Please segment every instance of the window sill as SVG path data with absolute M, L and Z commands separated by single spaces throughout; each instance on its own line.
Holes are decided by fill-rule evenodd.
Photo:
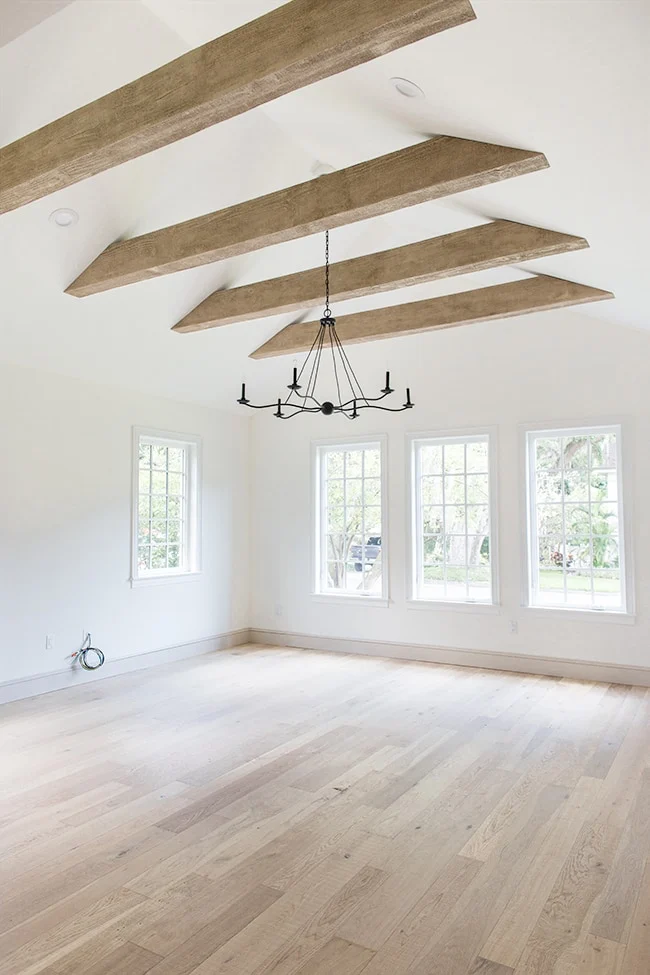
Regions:
M 442 601 L 412 598 L 407 600 L 407 608 L 417 610 L 434 611 L 438 610 L 446 612 L 453 611 L 468 613 L 489 614 L 500 615 L 501 611 L 501 606 L 495 603 Z
M 202 571 L 198 571 L 184 572 L 146 577 L 130 578 L 131 587 L 134 588 L 163 585 L 186 582 L 195 581 L 202 575 Z
M 632 613 L 603 611 L 586 609 L 551 607 L 524 605 L 521 609 L 526 615 L 541 619 L 560 620 L 590 623 L 603 623 L 623 625 L 636 625 L 636 616 Z
M 361 606 L 370 606 L 376 608 L 389 608 L 390 602 L 388 598 L 366 595 L 344 595 L 324 593 L 312 593 L 311 597 L 313 601 L 342 606 L 345 605 L 358 607 Z

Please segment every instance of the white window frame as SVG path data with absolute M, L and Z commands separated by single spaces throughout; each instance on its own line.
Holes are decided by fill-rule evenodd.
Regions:
M 523 575 L 522 606 L 528 613 L 539 617 L 628 624 L 635 624 L 635 604 L 633 550 L 630 529 L 632 518 L 632 472 L 629 466 L 629 425 L 619 418 L 595 422 L 562 422 L 526 425 L 521 427 L 522 439 L 523 475 L 522 480 L 524 496 L 522 502 L 525 519 L 522 541 Z M 536 499 L 535 466 L 533 454 L 535 441 L 542 437 L 551 438 L 596 435 L 616 432 L 617 452 L 617 470 L 619 509 L 619 567 L 621 586 L 622 606 L 620 610 L 570 606 L 547 606 L 533 602 L 534 585 L 539 569 L 538 542 L 536 526 Z
M 202 466 L 202 437 L 138 426 L 134 426 L 132 440 L 132 527 L 131 550 L 131 574 L 130 581 L 132 586 L 156 585 L 197 578 L 201 573 L 201 488 Z M 186 449 L 187 461 L 187 483 L 184 515 L 186 527 L 186 539 L 183 546 L 185 554 L 184 568 L 160 569 L 143 572 L 138 565 L 139 502 L 139 452 L 141 440 L 157 445 Z
M 407 562 L 407 606 L 414 609 L 441 610 L 481 613 L 500 613 L 498 497 L 498 482 L 497 459 L 498 443 L 496 427 L 473 427 L 432 432 L 407 434 L 407 480 L 409 501 L 407 515 L 408 519 L 407 532 L 409 551 Z M 422 445 L 446 444 L 476 442 L 487 439 L 488 452 L 491 591 L 491 601 L 426 599 L 418 596 L 419 584 L 418 576 L 421 563 L 422 536 L 419 530 L 420 482 L 418 463 L 418 447 Z
M 388 461 L 387 438 L 385 434 L 357 438 L 333 439 L 312 441 L 311 449 L 312 487 L 312 509 L 311 554 L 312 598 L 317 601 L 343 605 L 360 604 L 385 608 L 389 607 L 389 571 L 387 465 Z M 322 457 L 330 449 L 345 450 L 373 449 L 378 447 L 380 451 L 382 566 L 382 588 L 381 595 L 366 593 L 329 591 L 322 588 L 323 539 L 322 534 L 325 506 L 325 499 L 323 489 L 323 470 Z

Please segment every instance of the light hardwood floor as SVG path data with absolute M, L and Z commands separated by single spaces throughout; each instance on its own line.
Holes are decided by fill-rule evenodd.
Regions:
M 647 689 L 281 649 L 247 648 L 110 679 L 0 708 L 3 797 L 0 819 L 1 879 L 0 975 L 469 975 L 646 975 L 650 970 L 650 693 Z

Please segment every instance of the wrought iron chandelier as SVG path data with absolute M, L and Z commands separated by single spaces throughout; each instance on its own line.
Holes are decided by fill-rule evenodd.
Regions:
M 294 366 L 292 382 L 288 386 L 289 394 L 273 403 L 260 405 L 253 404 L 246 396 L 246 385 L 242 382 L 241 395 L 237 402 L 241 405 L 256 409 L 275 409 L 274 415 L 281 419 L 288 419 L 303 413 L 321 413 L 328 416 L 339 412 L 350 419 L 356 419 L 364 409 L 376 409 L 392 412 L 399 412 L 414 408 L 410 396 L 410 389 L 406 388 L 406 402 L 400 407 L 380 406 L 380 402 L 395 391 L 390 386 L 390 372 L 385 373 L 385 386 L 375 398 L 366 396 L 356 376 L 336 330 L 336 321 L 330 309 L 330 290 L 329 231 L 325 233 L 325 307 L 318 332 L 300 371 Z M 317 394 L 319 375 L 324 354 L 328 357 L 328 351 L 331 357 L 331 364 L 337 399 L 321 399 Z M 300 381 L 304 374 L 307 380 L 303 391 Z

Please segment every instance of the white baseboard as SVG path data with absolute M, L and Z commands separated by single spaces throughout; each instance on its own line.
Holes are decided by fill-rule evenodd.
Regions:
M 0 684 L 0 704 L 35 696 L 57 690 L 119 675 L 234 647 L 250 642 L 250 629 L 244 628 L 201 640 L 123 657 L 113 657 L 107 655 L 105 664 L 95 672 L 84 671 L 79 665 L 72 663 L 68 669 L 33 676 Z
M 436 647 L 425 645 L 326 637 L 264 629 L 250 628 L 250 638 L 253 643 L 353 654 L 363 654 L 373 656 L 516 672 L 521 673 L 571 678 L 603 682 L 650 686 L 650 669 L 631 665 L 616 664 L 495 651 L 486 651 Z

